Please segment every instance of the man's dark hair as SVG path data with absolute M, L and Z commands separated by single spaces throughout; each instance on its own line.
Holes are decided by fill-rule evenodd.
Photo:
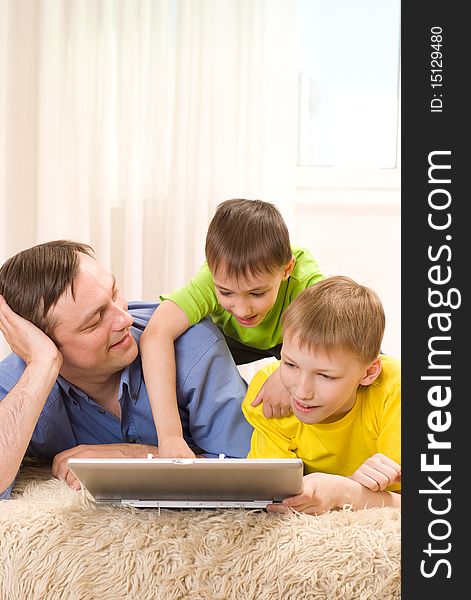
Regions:
M 30 321 L 50 337 L 55 324 L 47 317 L 48 313 L 56 304 L 62 294 L 69 286 L 74 296 L 74 280 L 79 270 L 79 252 L 94 258 L 94 251 L 92 247 L 86 244 L 65 240 L 57 240 L 34 246 L 20 252 L 7 260 L 0 269 L 0 292 L 12 310 L 24 318 Z

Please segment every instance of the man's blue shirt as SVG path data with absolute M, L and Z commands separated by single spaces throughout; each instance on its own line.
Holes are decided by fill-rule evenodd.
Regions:
M 185 438 L 190 445 L 195 445 L 209 456 L 223 453 L 229 457 L 244 457 L 248 454 L 252 429 L 242 414 L 241 404 L 248 387 L 238 371 L 221 333 L 209 319 L 204 319 L 177 339 L 175 343 L 177 374 L 177 397 Z M 121 407 L 121 420 L 109 413 L 79 389 L 59 376 L 46 401 L 32 436 L 27 452 L 29 456 L 51 459 L 64 450 L 82 444 L 136 443 L 158 445 L 156 432 L 142 371 L 140 356 L 121 372 L 118 396 Z M 15 354 L 11 354 L 0 363 L 0 402 L 20 378 L 26 364 Z M 131 331 L 137 342 L 157 305 L 143 302 L 133 302 L 128 305 L 134 321 Z M 14 481 L 7 490 L 0 494 L 0 499 L 9 497 Z

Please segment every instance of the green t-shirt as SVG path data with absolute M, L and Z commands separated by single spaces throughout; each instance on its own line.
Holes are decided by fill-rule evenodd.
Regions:
M 288 279 L 281 282 L 275 303 L 260 324 L 252 328 L 243 328 L 233 316 L 221 306 L 217 299 L 213 279 L 207 263 L 203 265 L 197 274 L 183 287 L 169 294 L 160 295 L 161 300 L 170 300 L 177 304 L 186 314 L 192 326 L 209 315 L 222 331 L 226 335 L 235 339 L 248 346 L 263 350 L 269 349 L 274 347 L 282 342 L 281 316 L 286 307 L 292 302 L 301 291 L 325 278 L 319 269 L 317 262 L 306 249 L 292 247 L 295 264 L 294 268 Z

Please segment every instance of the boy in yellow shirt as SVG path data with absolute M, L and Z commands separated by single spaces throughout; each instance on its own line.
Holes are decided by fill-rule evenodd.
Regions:
M 281 505 L 269 505 L 268 510 L 279 512 L 290 507 L 298 511 L 317 514 L 348 504 L 357 509 L 384 506 L 400 507 L 400 415 L 401 409 L 400 362 L 379 352 L 385 325 L 385 317 L 381 302 L 376 293 L 344 276 L 329 277 L 300 293 L 283 314 L 283 340 L 281 362 L 265 366 L 253 378 L 243 403 L 243 412 L 254 428 L 249 458 L 300 457 L 305 465 L 304 488 L 301 494 L 284 500 Z M 251 405 L 265 379 L 278 369 L 282 384 L 289 393 L 293 414 L 280 419 L 266 419 L 260 407 Z
M 162 302 L 156 309 L 140 339 L 143 370 L 157 433 L 160 457 L 193 457 L 194 453 L 184 440 L 177 403 L 174 340 L 190 327 L 208 316 L 215 322 L 225 337 L 237 365 L 271 356 L 279 357 L 282 339 L 281 318 L 283 311 L 302 290 L 324 278 L 315 260 L 308 250 L 291 246 L 287 227 L 276 205 L 259 200 L 231 199 L 220 204 L 208 228 L 205 250 L 207 261 L 196 275 L 182 288 L 161 297 Z M 274 378 L 268 394 L 277 404 L 273 414 L 277 416 L 289 412 L 289 400 L 284 397 L 278 378 Z M 263 402 L 267 411 L 267 393 L 263 391 Z

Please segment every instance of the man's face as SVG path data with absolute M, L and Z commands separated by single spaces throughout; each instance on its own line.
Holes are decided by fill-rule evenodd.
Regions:
M 340 419 L 353 408 L 356 398 L 356 392 L 359 385 L 364 382 L 369 366 L 359 361 L 349 353 L 339 348 L 334 349 L 328 353 L 321 350 L 313 352 L 299 346 L 297 340 L 289 337 L 284 339 L 281 354 L 280 378 L 283 384 L 289 393 L 293 412 L 300 421 L 309 424 L 333 422 Z
M 136 343 L 129 330 L 133 320 L 127 309 L 127 303 L 118 291 L 114 277 L 109 273 L 95 260 L 84 254 L 80 254 L 80 268 L 74 282 L 75 292 L 75 300 L 72 296 L 70 288 L 65 291 L 49 315 L 56 325 L 53 332 L 54 338 L 63 356 L 63 365 L 60 373 L 72 383 L 78 383 L 82 380 L 102 381 L 111 375 L 121 370 L 135 359 L 138 351 Z

